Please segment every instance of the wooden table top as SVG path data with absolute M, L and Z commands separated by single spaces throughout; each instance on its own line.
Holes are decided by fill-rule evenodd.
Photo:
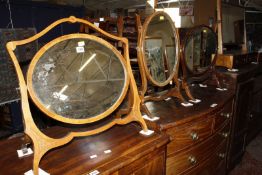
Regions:
M 201 100 L 201 102 L 189 107 L 185 107 L 180 104 L 177 99 L 171 99 L 166 101 L 150 102 L 145 102 L 150 112 L 155 116 L 160 117 L 160 120 L 156 121 L 156 124 L 159 129 L 162 130 L 182 124 L 189 122 L 205 115 L 209 115 L 219 110 L 223 107 L 225 103 L 231 100 L 234 96 L 233 91 L 229 90 L 225 91 L 220 91 L 215 88 L 210 86 L 206 87 L 201 87 L 200 88 L 198 84 L 194 84 L 196 85 L 192 87 L 192 93 L 196 98 Z M 216 108 L 209 107 L 213 104 L 217 104 Z
M 169 140 L 168 136 L 155 133 L 151 136 L 144 136 L 138 133 L 141 129 L 137 124 L 132 123 L 124 126 L 115 126 L 109 130 L 97 135 L 83 138 L 77 138 L 65 146 L 52 150 L 44 156 L 40 163 L 40 168 L 53 175 L 71 175 L 86 174 L 94 170 L 105 173 L 111 173 L 120 168 L 125 166 L 162 146 L 166 144 Z M 0 141 L 0 175 L 21 175 L 33 168 L 32 167 L 32 155 L 24 158 L 18 158 L 16 149 L 21 149 L 22 137 L 18 137 L 12 139 Z M 53 128 L 49 128 L 47 132 L 52 132 L 52 135 L 61 135 L 60 130 L 62 128 L 55 127 Z M 91 159 L 90 156 L 96 154 L 98 158 Z M 111 153 L 107 154 L 104 153 L 105 150 L 111 150 Z
M 215 69 L 219 72 L 223 73 L 237 80 L 237 82 L 240 82 L 245 81 L 256 74 L 262 72 L 262 64 L 247 64 L 249 65 L 244 65 L 239 68 L 237 72 L 229 72 L 227 68 L 222 67 L 218 67 Z

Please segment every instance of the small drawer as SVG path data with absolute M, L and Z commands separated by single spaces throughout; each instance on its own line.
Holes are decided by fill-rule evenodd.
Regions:
M 205 139 L 212 134 L 212 120 L 208 119 L 210 120 L 205 120 L 195 123 L 192 125 L 187 125 L 180 128 L 174 128 L 167 130 L 167 134 L 170 135 L 171 139 L 171 141 L 167 146 L 167 155 L 172 155 L 170 154 L 176 153 L 193 145 Z
M 226 151 L 227 139 L 229 136 L 230 124 L 228 123 L 227 125 L 214 134 L 214 136 L 202 143 L 197 145 L 192 148 L 185 151 L 168 157 L 167 160 L 167 173 L 168 175 L 172 175 L 179 174 L 197 166 L 213 155 L 214 155 L 214 152 L 220 148 L 222 144 L 225 145 L 221 151 L 217 152 L 216 156 L 221 158 L 222 160 L 226 154 Z
M 216 145 L 221 145 L 222 142 L 226 142 L 230 136 L 230 123 L 227 123 L 226 125 L 214 134 L 214 140 L 216 143 Z
M 231 102 L 225 106 L 221 111 L 216 114 L 215 119 L 214 128 L 215 132 L 217 130 L 228 121 L 229 121 L 232 116 L 232 104 Z
M 226 173 L 226 149 L 227 145 L 226 142 L 223 142 L 222 145 L 219 146 L 218 150 L 214 152 L 214 154 L 198 166 L 195 168 L 191 169 L 185 173 L 183 174 L 192 175 L 204 175 L 202 174 L 209 175 L 225 175 Z

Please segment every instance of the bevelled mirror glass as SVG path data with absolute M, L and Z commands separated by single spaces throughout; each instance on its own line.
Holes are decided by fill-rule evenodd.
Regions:
M 216 54 L 217 50 L 217 37 L 216 35 L 211 28 L 205 26 L 201 26 L 192 30 L 187 37 L 187 39 L 184 48 L 185 51 L 184 54 L 186 65 L 188 70 L 195 74 L 203 73 L 205 71 L 213 64 L 212 57 Z
M 58 40 L 44 47 L 36 56 L 30 66 L 28 73 L 28 83 L 30 90 L 30 94 L 33 100 L 43 111 L 51 116 L 57 115 L 65 118 L 76 119 L 85 119 L 94 117 L 106 112 L 119 103 L 120 98 L 123 98 L 124 89 L 127 88 L 127 77 L 124 64 L 120 58 L 109 48 L 95 40 L 79 37 L 81 38 L 67 38 Z
M 167 85 L 171 80 L 174 76 L 177 62 L 178 59 L 177 56 L 175 32 L 174 25 L 171 19 L 167 14 L 163 13 L 158 13 L 160 14 L 154 16 L 150 21 L 146 21 L 148 22 L 144 32 L 145 36 L 144 37 L 143 45 L 145 69 L 146 69 L 147 76 L 151 81 L 155 85 Z

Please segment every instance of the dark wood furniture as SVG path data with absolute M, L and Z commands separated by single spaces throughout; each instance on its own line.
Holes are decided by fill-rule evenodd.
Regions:
M 108 32 L 109 33 L 116 36 L 119 36 L 118 25 L 117 27 L 118 20 L 119 19 L 110 17 L 92 18 L 86 17 L 83 19 L 87 20 L 92 23 L 96 25 L 103 30 Z M 96 31 L 91 29 L 88 25 L 82 24 L 80 26 L 80 33 L 86 33 L 93 34 L 99 36 L 100 34 Z
M 232 69 L 239 68 L 243 66 L 248 65 L 253 62 L 253 63 L 257 62 L 261 62 L 261 54 L 256 52 L 249 53 L 247 52 L 234 52 L 236 53 L 231 53 L 219 54 L 216 61 L 216 65 L 219 66 L 228 67 L 226 68 Z
M 167 146 L 167 152 L 166 169 L 168 175 L 187 174 L 197 174 L 222 175 L 226 173 L 226 165 L 230 132 L 232 120 L 231 116 L 232 114 L 232 103 L 234 95 L 231 90 L 223 91 L 219 91 L 214 87 L 209 86 L 205 88 L 202 88 L 196 85 L 192 88 L 192 91 L 197 98 L 202 100 L 202 102 L 190 107 L 184 107 L 182 106 L 174 100 L 161 101 L 157 102 L 147 102 L 146 104 L 151 113 L 155 116 L 161 116 L 159 121 L 146 123 L 157 130 L 167 133 L 170 137 L 171 141 Z M 214 107 L 211 107 L 212 104 L 218 104 Z
M 149 137 L 138 134 L 140 127 L 136 123 L 123 126 L 116 126 L 107 131 L 95 136 L 76 139 L 73 142 L 58 149 L 50 151 L 43 159 L 40 164 L 40 168 L 53 175 L 73 175 L 89 174 L 96 169 L 100 174 L 129 175 L 127 174 L 144 175 L 165 175 L 165 165 L 166 145 L 170 139 L 165 135 L 155 134 Z M 4 174 L 21 175 L 32 168 L 32 155 L 24 158 L 19 159 L 15 150 L 20 149 L 22 142 L 22 137 L 19 137 L 8 140 L 0 141 L 0 153 L 1 157 L 0 162 L 1 166 L 1 170 L 0 174 Z M 63 136 L 65 128 L 60 128 L 56 127 L 47 129 L 47 133 L 52 135 L 54 137 L 59 137 Z M 97 154 L 97 158 L 91 159 L 90 155 Z M 107 154 L 104 153 L 105 150 L 111 150 L 111 153 Z
M 228 170 L 231 170 L 236 164 L 240 162 L 243 155 L 245 151 L 246 146 L 258 133 L 262 128 L 262 92 L 262 72 L 261 70 L 262 66 L 259 64 L 246 64 L 238 67 L 238 72 L 233 73 L 228 71 L 227 68 L 218 68 L 217 70 L 222 73 L 232 78 L 231 87 L 235 92 L 236 96 L 233 106 L 233 120 L 231 132 L 232 132 L 230 140 L 230 148 L 228 160 Z M 245 59 L 247 55 L 243 53 L 242 57 Z M 236 55 L 239 57 L 242 55 Z

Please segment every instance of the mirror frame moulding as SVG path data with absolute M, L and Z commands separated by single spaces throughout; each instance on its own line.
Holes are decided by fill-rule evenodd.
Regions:
M 218 42 L 217 35 L 213 30 L 213 29 L 208 26 L 204 25 L 200 25 L 195 27 L 194 27 L 188 31 L 188 32 L 185 37 L 185 41 L 184 39 L 181 46 L 182 51 L 181 62 L 182 67 L 183 65 L 183 69 L 186 69 L 187 73 L 188 73 L 194 77 L 198 77 L 203 75 L 207 73 L 211 68 L 215 66 L 216 58 L 212 59 L 211 63 L 204 71 L 197 73 L 195 73 L 188 68 L 186 61 L 185 54 L 186 44 L 188 44 L 189 38 L 190 40 L 193 33 L 198 29 L 202 28 L 206 28 L 211 31 L 214 35 L 216 39 L 216 53 L 215 51 L 214 56 L 217 55 L 218 47 Z
M 32 60 L 28 69 L 27 75 L 27 79 L 28 91 L 31 98 L 38 108 L 48 116 L 58 121 L 71 124 L 83 124 L 95 122 L 102 119 L 106 117 L 119 107 L 119 106 L 123 101 L 123 100 L 126 95 L 130 81 L 129 76 L 126 69 L 127 65 L 126 61 L 121 54 L 117 51 L 115 47 L 112 47 L 109 43 L 102 39 L 91 35 L 81 34 L 67 34 L 69 35 L 64 35 L 55 39 L 51 41 L 45 45 L 37 52 Z M 38 98 L 36 93 L 33 87 L 33 73 L 35 69 L 35 67 L 37 63 L 41 58 L 41 56 L 53 46 L 60 42 L 64 41 L 70 39 L 87 39 L 91 41 L 94 41 L 104 46 L 112 51 L 117 57 L 122 64 L 124 71 L 125 77 L 125 81 L 124 86 L 121 93 L 119 97 L 116 101 L 112 106 L 102 113 L 88 118 L 82 119 L 76 119 L 64 117 L 48 109 L 42 104 Z
M 140 50 L 141 48 L 142 55 L 141 53 L 141 58 L 145 72 L 146 77 L 149 81 L 151 83 L 155 86 L 162 87 L 163 87 L 169 84 L 174 78 L 178 73 L 179 63 L 179 44 L 176 47 L 175 45 L 176 55 L 176 64 L 173 68 L 173 70 L 172 72 L 167 79 L 163 82 L 158 82 L 155 80 L 154 79 L 149 72 L 147 65 L 147 61 L 145 57 L 145 45 L 146 33 L 149 25 L 153 18 L 154 18 L 159 15 L 160 16 L 164 16 L 169 21 L 172 28 L 175 41 L 174 42 L 175 44 L 179 43 L 178 34 L 177 36 L 177 31 L 175 28 L 175 26 L 171 18 L 167 13 L 163 12 L 155 12 L 147 18 L 146 19 L 143 25 L 143 31 L 140 39 L 141 41 L 139 45 Z
M 189 79 L 193 82 L 205 82 L 209 83 L 214 84 L 218 87 L 220 87 L 220 83 L 216 74 L 215 65 L 217 59 L 218 49 L 218 36 L 211 27 L 204 25 L 199 25 L 192 28 L 187 32 L 186 33 L 185 37 L 181 43 L 181 57 L 180 55 L 182 70 L 182 88 L 186 90 L 185 91 L 187 95 L 190 100 L 196 100 L 193 96 L 189 87 Z M 189 69 L 186 62 L 185 53 L 186 46 L 191 37 L 194 33 L 197 30 L 202 28 L 206 28 L 210 30 L 216 37 L 216 53 L 214 53 L 214 57 L 213 57 L 210 65 L 204 71 L 199 73 L 195 73 Z M 209 82 L 213 80 L 216 82 Z
M 132 71 L 130 63 L 128 45 L 128 40 L 125 38 L 112 35 L 104 31 L 97 27 L 93 24 L 85 20 L 70 16 L 70 17 L 61 19 L 54 22 L 48 26 L 43 30 L 35 35 L 29 38 L 23 40 L 17 41 L 12 41 L 8 42 L 6 46 L 15 67 L 20 87 L 21 99 L 21 104 L 23 116 L 24 124 L 24 132 L 31 140 L 33 144 L 34 149 L 33 166 L 33 171 L 35 175 L 39 174 L 38 170 L 40 162 L 42 158 L 48 151 L 57 147 L 62 146 L 70 142 L 76 137 L 83 137 L 93 135 L 100 133 L 109 129 L 116 124 L 120 125 L 124 125 L 134 121 L 139 123 L 143 130 L 142 131 L 146 133 L 150 133 L 140 111 L 140 102 L 141 102 L 135 80 Z M 118 110 L 114 116 L 113 120 L 106 124 L 97 128 L 86 131 L 80 132 L 70 132 L 65 136 L 61 138 L 52 138 L 44 134 L 36 125 L 34 121 L 30 110 L 29 101 L 28 90 L 28 86 L 23 75 L 23 73 L 16 56 L 14 52 L 17 46 L 20 46 L 32 42 L 36 40 L 44 35 L 52 29 L 61 24 L 66 23 L 82 23 L 86 25 L 106 37 L 122 43 L 124 51 L 121 58 L 125 59 L 126 65 L 126 70 L 129 77 L 126 81 L 129 81 L 128 87 L 128 91 L 125 96 L 128 98 L 128 105 L 129 109 L 116 109 Z M 103 117 L 94 119 L 84 121 L 86 122 L 64 121 L 72 124 L 91 123 L 98 120 Z M 103 41 L 109 48 L 116 49 L 109 42 Z M 97 37 L 86 34 L 80 34 L 82 35 L 86 35 L 95 39 L 102 40 Z M 115 108 L 111 109 L 113 110 L 107 111 L 107 115 L 111 114 Z M 117 55 L 121 55 L 118 51 L 114 50 Z
M 159 12 L 155 12 L 146 18 L 146 19 L 142 26 L 140 15 L 136 15 L 137 27 L 138 33 L 137 56 L 139 67 L 140 74 L 141 78 L 141 88 L 139 89 L 141 101 L 141 108 L 142 112 L 143 112 L 151 118 L 153 118 L 152 114 L 150 112 L 145 104 L 146 101 L 161 101 L 166 99 L 170 97 L 174 97 L 178 99 L 183 102 L 185 102 L 185 100 L 182 94 L 181 93 L 181 84 L 179 80 L 178 76 L 180 61 L 180 42 L 179 38 L 178 31 L 175 27 L 174 23 L 171 18 L 167 13 L 162 11 L 157 11 Z M 176 55 L 176 64 L 174 67 L 173 72 L 165 82 L 160 83 L 155 81 L 150 74 L 147 67 L 144 54 L 144 40 L 146 36 L 146 32 L 149 24 L 152 19 L 156 16 L 158 16 L 159 15 L 163 15 L 169 21 L 172 28 L 176 46 L 175 45 Z M 159 87 L 164 87 L 170 84 L 172 81 L 172 87 L 168 89 L 167 90 L 164 94 L 160 94 L 146 95 L 148 88 L 148 83 L 150 83 L 154 86 Z

